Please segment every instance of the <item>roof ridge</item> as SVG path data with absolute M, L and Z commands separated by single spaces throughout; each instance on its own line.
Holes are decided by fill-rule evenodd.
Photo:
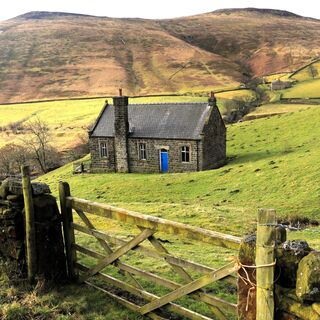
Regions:
M 193 104 L 208 104 L 208 102 L 160 102 L 158 103 L 129 103 L 128 106 L 135 106 L 154 105 L 176 105 Z M 108 104 L 111 105 L 113 106 L 113 104 Z

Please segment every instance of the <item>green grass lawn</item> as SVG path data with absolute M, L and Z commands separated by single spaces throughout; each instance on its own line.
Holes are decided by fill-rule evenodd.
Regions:
M 320 79 L 318 78 L 319 79 L 310 80 L 301 82 L 296 84 L 291 88 L 282 91 L 283 93 L 283 98 L 315 98 L 320 97 Z
M 320 107 L 316 105 L 298 104 L 290 104 L 273 103 L 269 104 L 266 104 L 259 107 L 258 107 L 250 113 L 244 117 L 250 119 L 251 119 L 255 117 L 259 118 L 264 117 L 286 113 L 293 112 L 297 112 L 303 110 L 315 108 L 319 108 Z

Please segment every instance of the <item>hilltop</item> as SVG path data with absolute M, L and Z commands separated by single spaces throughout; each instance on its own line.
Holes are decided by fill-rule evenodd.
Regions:
M 239 8 L 223 9 L 219 9 L 212 12 L 216 13 L 225 14 L 244 13 L 249 12 L 264 15 L 268 14 L 271 15 L 285 17 L 291 17 L 302 18 L 302 16 L 296 14 L 285 10 L 269 9 L 259 9 L 251 7 L 247 7 L 249 8 Z
M 281 71 L 292 71 L 320 54 L 320 20 L 301 17 L 285 11 L 249 8 L 221 10 L 194 16 L 161 20 L 135 19 L 121 19 L 89 16 L 69 13 L 43 12 L 31 12 L 0 23 L 0 85 L 2 89 L 0 93 L 0 103 L 55 98 L 94 96 L 103 96 L 115 93 L 118 87 L 123 87 L 128 95 L 180 92 L 178 93 L 198 92 L 234 88 L 254 77 Z

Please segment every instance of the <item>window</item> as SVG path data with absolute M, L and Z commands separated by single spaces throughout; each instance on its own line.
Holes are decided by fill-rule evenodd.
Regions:
M 181 151 L 181 156 L 182 162 L 190 162 L 190 147 L 188 146 L 182 146 Z
M 105 142 L 100 142 L 100 157 L 103 158 L 107 158 L 108 156 L 108 152 L 107 143 Z
M 146 145 L 146 143 L 139 143 L 139 159 L 142 160 L 147 160 Z

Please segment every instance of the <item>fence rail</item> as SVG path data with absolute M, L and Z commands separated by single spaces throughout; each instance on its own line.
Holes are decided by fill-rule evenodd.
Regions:
M 241 238 L 234 236 L 221 233 L 192 226 L 177 222 L 172 221 L 127 210 L 100 203 L 90 201 L 70 196 L 66 198 L 66 205 L 70 208 L 83 211 L 87 213 L 97 215 L 105 218 L 112 219 L 146 228 L 148 228 L 185 238 L 206 242 L 215 245 L 231 249 L 238 250 L 241 242 Z
M 239 268 L 237 262 L 233 261 L 218 269 L 213 268 L 172 255 L 154 235 L 158 232 L 169 234 L 181 239 L 188 239 L 229 249 L 238 250 L 241 240 L 237 237 L 135 212 L 78 198 L 71 196 L 68 184 L 60 183 L 60 195 L 61 211 L 63 216 L 67 258 L 70 276 L 81 283 L 85 283 L 104 292 L 124 305 L 129 309 L 153 319 L 168 319 L 168 313 L 175 313 L 190 319 L 210 320 L 214 317 L 222 320 L 229 319 L 229 314 L 236 314 L 238 306 L 206 292 L 203 287 L 223 279 L 234 286 L 237 280 L 236 272 Z M 144 256 L 163 260 L 182 280 L 182 284 L 156 274 L 122 262 L 121 258 L 132 250 L 138 252 Z M 96 229 L 93 223 L 94 215 L 138 227 L 139 233 L 126 240 Z M 212 313 L 211 317 L 187 308 L 175 302 L 185 296 L 207 305 Z M 76 242 L 75 231 L 91 236 L 97 240 L 104 252 L 103 254 Z M 138 278 L 171 291 L 163 296 L 155 295 L 142 286 Z M 126 276 L 126 281 L 120 280 L 104 273 L 104 269 L 111 264 L 116 267 Z M 77 260 L 77 252 L 92 258 L 97 262 L 93 265 L 86 266 Z M 112 290 L 113 286 L 144 301 L 133 301 Z M 93 280 L 97 278 L 111 286 L 111 290 L 95 284 Z M 81 221 L 81 224 L 73 222 L 73 211 L 77 214 Z M 144 242 L 148 242 L 148 246 L 143 245 Z

